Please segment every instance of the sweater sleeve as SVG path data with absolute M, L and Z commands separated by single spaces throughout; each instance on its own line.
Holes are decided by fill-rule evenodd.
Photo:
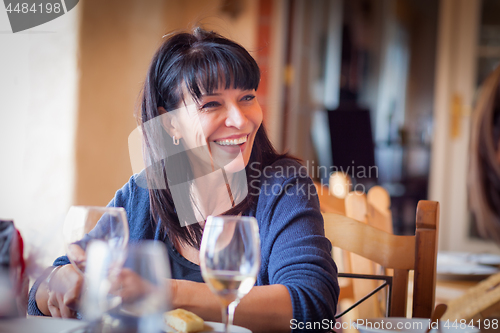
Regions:
M 47 278 L 54 266 L 50 267 L 48 267 L 37 279 L 34 283 L 31 289 L 30 289 L 28 301 L 28 307 L 27 309 L 28 315 L 39 316 L 45 316 L 39 309 L 37 304 L 36 301 L 36 293 L 41 283 Z
M 324 235 L 324 224 L 319 208 L 319 203 L 313 182 L 303 171 L 291 174 L 286 174 L 279 177 L 272 177 L 263 183 L 259 200 L 259 205 L 263 205 L 261 212 L 257 218 L 262 220 L 260 233 L 263 240 L 263 250 L 266 254 L 262 256 L 264 270 L 266 274 L 263 278 L 269 280 L 262 282 L 270 284 L 282 284 L 288 289 L 292 301 L 294 322 L 297 324 L 311 322 L 322 323 L 327 322 L 330 326 L 334 321 L 339 292 L 337 277 L 337 269 L 331 255 L 331 245 Z M 298 325 L 294 328 L 291 322 L 292 331 L 303 331 Z M 300 169 L 300 165 L 296 164 L 295 170 Z

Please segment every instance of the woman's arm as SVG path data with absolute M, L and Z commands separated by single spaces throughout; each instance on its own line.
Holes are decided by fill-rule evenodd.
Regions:
M 272 165 L 276 173 L 271 169 L 263 179 L 256 213 L 256 217 L 259 222 L 259 231 L 261 238 L 261 244 L 262 262 L 258 280 L 260 285 L 282 285 L 286 287 L 289 293 L 292 305 L 294 322 L 290 325 L 293 332 L 302 331 L 301 326 L 310 323 L 319 324 L 323 326 L 316 332 L 328 330 L 322 324 L 335 322 L 334 318 L 339 291 L 336 266 L 331 255 L 331 245 L 324 235 L 324 225 L 314 184 L 300 164 L 285 159 Z
M 51 277 L 49 283 L 46 281 L 41 282 L 35 292 L 35 299 L 37 307 L 42 314 L 47 316 L 67 318 L 75 318 L 81 290 L 83 283 L 83 277 L 75 269 L 71 264 L 66 264 L 57 269 Z
M 65 255 L 55 260 L 53 266 L 47 268 L 41 276 L 36 280 L 29 293 L 28 308 L 28 314 L 38 316 L 71 317 L 75 317 L 75 312 L 79 298 L 81 289 L 83 282 L 83 276 L 70 264 L 69 260 Z M 47 280 L 49 280 L 50 288 L 47 284 Z
M 48 298 L 49 300 L 48 290 L 45 281 L 44 281 L 39 284 L 39 285 L 35 292 L 35 297 L 36 305 L 38 309 L 43 315 L 47 316 L 51 316 L 50 312 L 48 308 Z
M 246 327 L 255 333 L 262 332 L 290 332 L 290 322 L 293 316 L 292 305 L 289 292 L 285 286 L 277 284 L 274 285 L 256 286 L 244 297 L 236 308 L 233 324 Z M 221 305 L 215 295 L 211 292 L 206 284 L 183 280 L 172 280 L 172 304 L 173 308 L 182 308 L 193 312 L 201 316 L 204 320 L 220 322 L 222 317 Z
M 52 314 L 48 306 L 50 297 L 45 281 L 50 271 L 54 267 L 49 267 L 46 273 L 39 277 L 31 289 L 29 294 L 28 309 L 28 314 L 38 316 L 44 315 L 51 316 L 72 316 L 76 313 L 69 311 L 75 308 L 79 297 L 79 291 L 83 282 L 83 278 L 81 274 L 77 273 L 71 265 L 66 255 L 55 259 L 54 266 L 65 265 L 68 267 L 57 272 L 54 284 L 65 288 L 70 293 L 66 296 L 62 296 L 60 292 L 57 295 L 53 294 L 50 303 L 54 305 Z M 127 218 L 129 222 L 134 221 L 135 223 L 130 226 L 130 238 L 136 240 L 153 238 L 154 233 L 151 229 L 149 221 L 149 198 L 147 190 L 141 188 L 135 183 L 137 176 L 133 175 L 130 179 L 116 194 L 107 207 L 124 207 L 127 211 Z M 65 273 L 71 273 L 68 277 Z M 66 282 L 63 281 L 66 275 Z

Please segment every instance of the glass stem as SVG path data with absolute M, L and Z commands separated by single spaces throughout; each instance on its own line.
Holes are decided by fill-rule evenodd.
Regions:
M 225 333 L 230 333 L 230 326 L 231 326 L 233 322 L 235 309 L 239 302 L 239 301 L 236 300 L 232 302 L 227 306 L 223 307 L 223 320 L 225 327 Z

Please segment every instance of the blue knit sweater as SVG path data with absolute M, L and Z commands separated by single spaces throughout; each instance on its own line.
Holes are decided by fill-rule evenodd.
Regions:
M 248 214 L 257 218 L 261 242 L 261 268 L 258 275 L 256 285 L 282 284 L 288 289 L 292 302 L 294 319 L 298 322 L 320 322 L 324 319 L 334 320 L 339 291 L 336 266 L 331 257 L 331 245 L 324 235 L 324 227 L 317 197 L 312 180 L 307 176 L 305 168 L 295 161 L 288 159 L 281 159 L 265 169 L 261 176 L 261 185 L 257 206 Z M 158 227 L 154 228 L 151 220 L 148 190 L 138 186 L 136 182 L 138 175 L 134 175 L 122 189 L 118 190 L 109 206 L 124 207 L 126 211 L 130 229 L 130 242 L 152 238 L 167 243 L 174 278 L 183 278 L 196 281 L 198 266 L 185 260 L 176 252 Z M 41 281 L 37 281 L 30 292 L 28 313 L 34 315 L 42 315 L 36 304 L 35 297 L 36 290 Z M 55 260 L 54 265 L 68 264 L 66 256 Z M 179 275 L 179 271 L 186 272 L 184 277 Z

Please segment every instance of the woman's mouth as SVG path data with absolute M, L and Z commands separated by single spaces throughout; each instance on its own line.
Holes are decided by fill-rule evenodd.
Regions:
M 214 142 L 219 145 L 222 146 L 240 146 L 245 143 L 247 142 L 248 136 L 249 135 L 246 135 L 239 138 L 229 139 L 215 140 Z
M 231 170 L 242 170 L 245 166 L 245 162 L 243 156 L 248 149 L 251 143 L 250 139 L 250 134 L 243 135 L 235 135 L 213 140 L 211 144 L 212 147 L 211 152 L 213 159 L 214 163 L 220 166 L 225 166 L 232 165 Z

